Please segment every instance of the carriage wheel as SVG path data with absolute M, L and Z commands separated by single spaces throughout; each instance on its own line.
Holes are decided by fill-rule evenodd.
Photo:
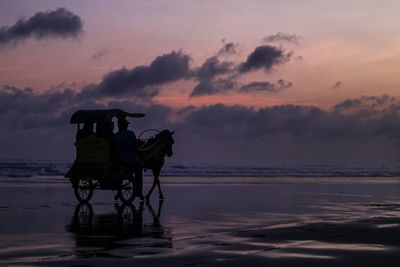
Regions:
M 124 202 L 122 203 L 130 203 L 134 200 L 135 196 L 135 192 L 132 180 L 122 180 L 121 185 L 118 190 L 118 194 L 119 198 Z
M 76 197 L 79 201 L 80 202 L 84 203 L 88 202 L 91 198 L 93 194 L 93 184 L 91 180 L 85 179 L 79 179 L 77 183 L 74 187 L 74 192 Z

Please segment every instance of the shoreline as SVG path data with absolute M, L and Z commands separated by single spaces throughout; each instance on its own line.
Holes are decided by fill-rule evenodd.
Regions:
M 248 184 L 251 185 L 264 184 L 285 183 L 292 184 L 301 183 L 319 183 L 333 184 L 342 183 L 368 183 L 400 184 L 400 176 L 310 176 L 312 177 L 306 176 L 163 176 L 161 173 L 160 177 L 161 183 L 170 184 L 220 184 L 235 185 L 233 184 L 244 185 Z M 0 184 L 66 184 L 70 184 L 69 179 L 62 176 L 49 175 L 47 176 L 24 176 L 20 177 L 10 176 L 0 176 Z M 151 184 L 154 177 L 145 175 L 143 182 L 146 184 Z

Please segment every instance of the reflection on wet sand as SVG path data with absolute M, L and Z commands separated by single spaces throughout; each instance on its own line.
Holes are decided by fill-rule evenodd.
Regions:
M 323 185 L 279 185 L 250 186 L 236 185 L 167 185 L 168 200 L 163 206 L 154 201 L 152 206 L 123 206 L 115 207 L 109 196 L 99 195 L 93 205 L 74 205 L 69 187 L 20 187 L 1 188 L 0 202 L 9 209 L 1 211 L 0 222 L 0 266 L 113 266 L 215 266 L 325 266 L 398 266 L 400 246 L 400 207 L 399 188 L 392 185 L 379 186 Z M 369 198 L 352 196 L 357 192 L 363 195 L 367 193 L 374 197 Z M 50 202 L 49 196 L 61 196 Z M 344 192 L 343 196 L 338 196 L 337 192 Z
M 75 241 L 75 249 L 76 255 L 86 257 L 97 256 L 119 258 L 132 257 L 136 255 L 152 255 L 161 253 L 167 249 L 173 247 L 171 232 L 160 223 L 163 202 L 159 201 L 156 212 L 150 203 L 142 204 L 136 208 L 134 205 L 115 205 L 116 213 L 96 214 L 91 204 L 87 203 L 82 203 L 77 205 L 70 224 L 66 225 L 66 230 L 72 234 Z M 147 211 L 152 221 L 144 221 L 144 215 Z

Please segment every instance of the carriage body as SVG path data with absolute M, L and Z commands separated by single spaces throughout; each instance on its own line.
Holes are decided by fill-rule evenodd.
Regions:
M 116 190 L 118 192 L 116 196 L 124 202 L 130 202 L 134 199 L 133 184 L 133 176 L 125 173 L 120 165 L 113 159 L 112 142 L 109 138 L 96 132 L 92 132 L 75 142 L 76 150 L 76 158 L 70 170 L 66 173 L 65 177 L 69 178 L 77 198 L 81 202 L 88 202 L 92 196 L 94 189 Z M 74 113 L 71 118 L 71 124 L 77 124 L 78 136 L 81 129 L 80 124 L 91 124 L 92 126 L 111 122 L 113 118 L 138 117 L 144 117 L 143 113 L 128 113 L 119 109 L 112 109 L 108 110 L 80 110 Z
M 105 139 L 101 137 L 96 136 L 96 134 L 93 134 L 81 140 L 76 145 L 76 158 L 74 162 L 72 167 L 66 175 L 66 177 L 70 178 L 71 182 L 77 178 L 82 178 L 95 180 L 102 181 L 106 179 L 114 179 L 118 171 L 119 166 L 112 161 L 110 150 L 110 143 Z

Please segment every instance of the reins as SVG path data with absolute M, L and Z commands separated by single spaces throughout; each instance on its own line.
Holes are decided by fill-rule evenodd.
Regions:
M 149 140 L 147 139 L 140 139 L 141 136 L 146 132 L 150 131 L 154 131 L 158 133 L 162 132 L 156 129 L 148 128 L 150 129 L 146 129 L 144 130 L 139 134 L 138 139 L 143 140 Z
M 157 138 L 157 136 L 146 139 L 140 139 L 140 138 L 143 134 L 144 133 L 150 131 L 154 131 L 158 133 L 161 133 L 161 131 L 154 129 L 146 129 L 140 133 L 138 140 L 144 141 L 144 143 L 137 149 L 141 152 L 147 152 L 145 151 L 154 150 L 149 153 L 149 154 L 145 156 L 145 160 L 152 157 L 152 156 L 160 151 L 165 145 L 163 142 L 165 141 L 164 138 Z M 148 145 L 151 140 L 154 140 L 154 143 L 150 145 Z
M 160 131 L 156 129 L 149 128 L 144 130 L 139 134 L 138 139 L 139 141 L 143 141 L 144 143 L 137 149 L 141 152 L 143 152 L 152 148 L 160 142 L 160 140 L 159 140 L 155 142 L 151 145 L 147 147 L 145 146 L 148 144 L 149 140 L 155 139 L 155 137 L 151 137 L 147 139 L 141 139 L 140 137 L 145 133 L 150 131 L 154 131 L 158 133 L 160 133 Z
M 150 140 L 152 139 L 148 139 L 146 140 L 145 140 L 144 144 L 139 147 L 138 150 L 142 152 L 146 151 L 153 148 L 154 147 L 163 140 L 158 140 L 151 145 L 147 147 L 145 147 L 149 141 Z M 142 140 L 144 139 L 140 139 L 138 140 Z

